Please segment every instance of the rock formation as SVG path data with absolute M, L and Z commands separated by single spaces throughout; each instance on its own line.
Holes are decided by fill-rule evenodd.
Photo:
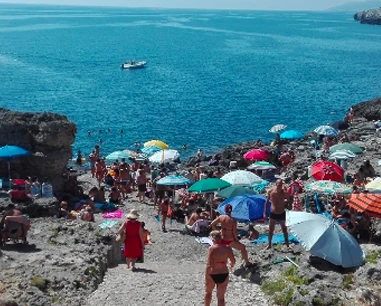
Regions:
M 365 24 L 372 24 L 381 25 L 381 8 L 377 8 L 375 9 L 371 9 L 358 12 L 354 15 L 354 18 L 356 21 L 360 21 L 360 23 Z
M 377 98 L 369 101 L 362 102 L 353 106 L 355 112 L 355 116 L 358 117 L 363 117 L 369 121 L 374 120 L 380 120 L 381 118 L 381 98 Z
M 11 174 L 12 178 L 31 176 L 36 176 L 41 179 L 45 177 L 49 177 L 52 183 L 55 192 L 62 190 L 63 186 L 63 182 L 62 173 L 72 153 L 71 146 L 75 139 L 76 127 L 74 123 L 69 121 L 66 116 L 46 112 L 42 113 L 18 112 L 12 111 L 5 109 L 0 109 L 0 146 L 9 145 L 15 145 L 23 148 L 29 151 L 29 155 L 22 157 L 11 159 Z M 0 173 L 1 177 L 8 177 L 7 160 L 1 158 L 0 163 Z

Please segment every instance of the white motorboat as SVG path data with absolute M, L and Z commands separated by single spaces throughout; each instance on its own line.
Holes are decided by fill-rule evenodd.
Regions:
M 144 68 L 147 62 L 146 61 L 134 62 L 136 61 L 132 61 L 130 62 L 126 62 L 121 65 L 121 68 L 124 69 L 139 69 Z

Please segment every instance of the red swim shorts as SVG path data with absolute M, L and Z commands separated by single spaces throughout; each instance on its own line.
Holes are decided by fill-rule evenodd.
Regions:
M 234 241 L 230 241 L 223 239 L 221 239 L 220 241 L 220 245 L 221 244 L 228 246 Z

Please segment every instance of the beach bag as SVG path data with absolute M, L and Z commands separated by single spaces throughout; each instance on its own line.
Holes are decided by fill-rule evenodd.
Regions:
M 126 230 L 124 229 L 121 234 L 117 234 L 116 241 L 116 242 L 121 244 L 124 243 L 126 236 L 126 232 L 125 232 Z M 125 225 L 124 223 L 124 227 L 125 229 Z

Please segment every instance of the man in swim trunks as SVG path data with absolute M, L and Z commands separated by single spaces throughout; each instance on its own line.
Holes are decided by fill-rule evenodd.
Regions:
M 213 231 L 209 234 L 213 244 L 208 250 L 208 254 L 205 275 L 205 285 L 204 306 L 211 306 L 212 294 L 213 290 L 216 285 L 217 287 L 217 294 L 218 306 L 225 306 L 225 295 L 229 281 L 229 271 L 227 265 L 228 259 L 230 262 L 230 267 L 233 268 L 235 264 L 235 259 L 232 250 L 220 242 L 222 237 L 220 231 Z
M 283 182 L 281 179 L 277 179 L 275 187 L 268 191 L 267 198 L 265 203 L 263 216 L 265 220 L 267 217 L 267 207 L 270 200 L 271 202 L 271 206 L 269 218 L 269 230 L 268 239 L 269 243 L 268 244 L 267 249 L 271 249 L 272 245 L 272 240 L 273 234 L 275 227 L 276 222 L 278 221 L 281 227 L 284 237 L 286 247 L 289 248 L 288 234 L 287 229 L 285 222 L 286 217 L 285 206 L 290 199 L 290 195 L 283 187 Z
M 238 241 L 237 228 L 237 221 L 231 217 L 232 207 L 230 204 L 227 204 L 224 209 L 225 211 L 225 215 L 221 215 L 214 220 L 209 226 L 214 230 L 217 224 L 221 224 L 221 232 L 222 238 L 220 243 L 240 251 L 242 258 L 244 261 L 246 266 L 250 266 L 251 264 L 249 261 L 247 251 L 245 245 L 244 245 Z

